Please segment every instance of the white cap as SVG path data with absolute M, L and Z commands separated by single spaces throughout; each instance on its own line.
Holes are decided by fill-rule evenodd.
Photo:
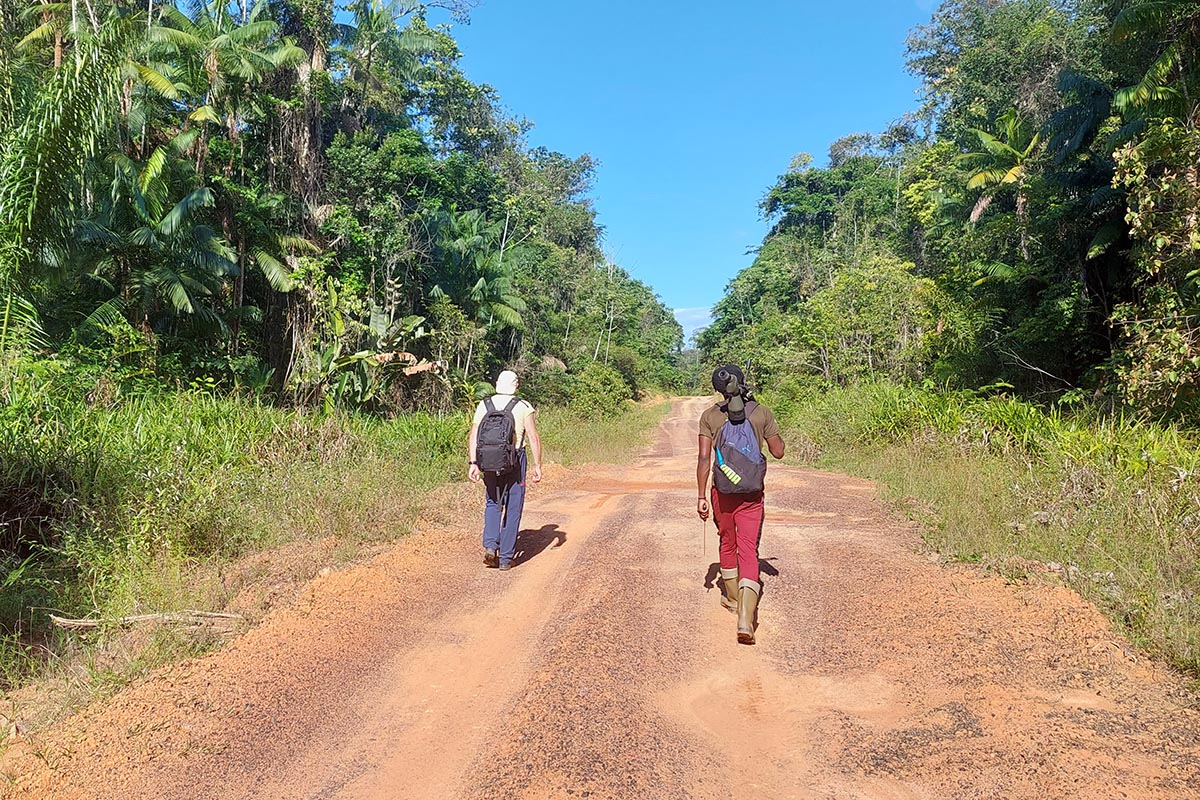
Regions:
M 516 393 L 518 385 L 518 378 L 515 372 L 508 370 L 504 370 L 499 375 L 496 382 L 496 392 L 499 394 L 505 394 L 512 395 Z

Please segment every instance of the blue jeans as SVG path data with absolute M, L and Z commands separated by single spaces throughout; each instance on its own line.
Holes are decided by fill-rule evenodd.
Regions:
M 501 562 L 511 562 L 515 554 L 516 543 L 524 501 L 527 458 L 524 449 L 518 452 L 518 467 L 505 474 L 483 473 L 483 480 L 486 491 L 486 501 L 482 539 L 484 548 L 491 550 L 498 549 Z

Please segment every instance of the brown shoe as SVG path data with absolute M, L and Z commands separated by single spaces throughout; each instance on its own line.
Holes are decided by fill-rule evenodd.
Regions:
M 499 566 L 499 554 L 497 549 L 485 549 L 484 558 L 484 563 L 487 568 L 495 568 Z

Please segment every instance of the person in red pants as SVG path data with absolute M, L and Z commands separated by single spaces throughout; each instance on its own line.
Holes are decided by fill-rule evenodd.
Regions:
M 761 589 L 758 550 L 764 515 L 764 485 L 766 462 L 763 452 L 764 444 L 775 459 L 784 457 L 785 445 L 771 409 L 756 402 L 747 389 L 742 371 L 734 365 L 724 365 L 713 372 L 712 386 L 724 399 L 704 411 L 699 422 L 697 477 L 697 512 L 702 520 L 707 520 L 711 509 L 720 535 L 720 565 L 724 592 L 721 604 L 738 615 L 738 642 L 755 644 L 755 614 Z M 708 488 L 710 474 L 712 478 L 711 494 Z

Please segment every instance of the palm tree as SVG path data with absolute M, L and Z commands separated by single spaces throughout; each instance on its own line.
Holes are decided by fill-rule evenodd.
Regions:
M 220 0 L 208 0 L 197 5 L 194 20 L 171 4 L 162 8 L 163 25 L 150 29 L 150 40 L 174 49 L 186 59 L 187 73 L 184 83 L 194 91 L 189 119 L 200 125 L 221 124 L 231 142 L 238 141 L 247 113 L 257 105 L 253 88 L 275 69 L 302 61 L 306 54 L 289 42 L 277 40 L 278 26 L 273 20 L 263 18 L 269 4 L 261 0 L 248 7 L 242 21 L 230 13 L 229 4 Z M 163 76 L 155 76 L 150 68 L 142 68 L 142 77 L 170 98 L 179 85 Z M 196 171 L 203 176 L 209 136 L 207 128 L 202 126 L 203 132 L 197 144 Z M 227 176 L 232 170 L 231 163 L 226 170 Z
M 1032 161 L 1041 143 L 1041 137 L 1013 108 L 997 119 L 1000 129 L 1000 136 L 980 129 L 970 129 L 981 145 L 981 151 L 964 154 L 959 160 L 971 170 L 966 186 L 969 190 L 984 189 L 970 215 L 971 222 L 976 222 L 991 204 L 999 190 L 1007 186 L 1014 187 L 1016 195 L 1016 211 L 1020 229 L 1022 258 L 1029 261 L 1029 221 L 1026 190 Z
M 0 60 L 0 77 L 8 87 L 24 82 L 23 91 L 10 91 L 5 99 L 9 106 L 2 115 L 12 123 L 0 129 L 0 293 L 21 295 L 36 278 L 39 270 L 71 246 L 75 220 L 86 195 L 85 174 L 91 158 L 106 147 L 112 136 L 127 67 L 140 42 L 146 23 L 138 14 L 119 14 L 112 8 L 102 20 L 79 19 L 68 31 L 71 42 L 72 67 L 57 70 L 44 81 L 14 61 L 10 52 Z
M 421 57 L 434 46 L 435 37 L 426 31 L 397 27 L 398 20 L 413 9 L 397 0 L 353 0 L 348 9 L 353 17 L 349 24 L 336 24 L 337 46 L 335 53 L 344 63 L 346 72 L 345 91 L 342 102 L 342 111 L 354 114 L 360 124 L 367 122 L 375 107 L 396 109 L 405 106 L 404 85 L 417 79 L 421 69 Z
M 503 261 L 503 254 L 496 241 L 503 235 L 500 224 L 488 224 L 482 211 L 475 210 L 459 213 L 452 209 L 439 217 L 436 254 L 440 270 L 437 281 L 429 290 L 431 298 L 450 297 L 478 327 L 469 347 L 464 376 L 468 375 L 473 355 L 475 338 L 485 334 L 494 324 L 518 330 L 524 324 L 522 315 L 527 309 L 525 301 L 516 293 L 510 266 Z
M 111 157 L 114 179 L 97 215 L 78 224 L 77 239 L 98 254 L 90 267 L 93 274 L 112 284 L 121 292 L 125 307 L 138 311 L 144 321 L 195 320 L 209 330 L 224 329 L 216 308 L 225 280 L 238 271 L 233 251 L 214 228 L 204 222 L 201 211 L 215 204 L 211 189 L 196 186 L 190 160 L 183 154 L 197 134 L 193 131 L 178 135 L 169 145 L 158 148 L 145 162 L 138 162 L 119 152 Z
M 1149 38 L 1162 44 L 1156 57 L 1138 83 L 1118 90 L 1113 104 L 1128 117 L 1153 118 L 1173 117 L 1193 126 L 1200 124 L 1197 118 L 1200 100 L 1196 90 L 1200 87 L 1200 65 L 1194 55 L 1200 44 L 1200 7 L 1192 0 L 1129 0 L 1115 17 L 1110 34 L 1114 42 Z

